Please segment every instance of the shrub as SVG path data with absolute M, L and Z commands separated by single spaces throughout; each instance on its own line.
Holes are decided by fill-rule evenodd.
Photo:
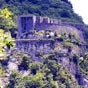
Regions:
M 28 70 L 29 69 L 30 57 L 29 56 L 24 54 L 21 62 L 20 65 L 18 65 L 19 70 Z

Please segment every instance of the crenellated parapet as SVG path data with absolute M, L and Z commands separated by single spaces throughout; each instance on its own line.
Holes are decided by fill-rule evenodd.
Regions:
M 56 19 L 51 19 L 47 17 L 44 17 L 36 16 L 36 23 L 34 24 L 58 24 L 60 22 Z
M 75 23 L 71 22 L 62 22 L 61 20 L 53 19 L 46 17 L 35 16 L 31 16 L 21 15 L 23 16 L 18 16 L 18 38 L 20 38 L 22 33 L 29 32 L 31 30 L 38 30 L 36 31 L 42 30 L 46 30 L 47 29 L 52 30 L 52 26 L 56 26 L 56 27 L 59 26 L 57 27 L 62 26 L 69 26 L 77 28 L 77 30 L 79 30 L 83 31 L 84 29 L 84 24 Z M 53 29 L 55 30 L 56 28 Z

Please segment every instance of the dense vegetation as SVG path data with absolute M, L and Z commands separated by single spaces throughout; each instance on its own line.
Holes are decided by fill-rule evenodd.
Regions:
M 7 62 L 8 64 L 8 59 L 11 60 L 16 60 L 14 61 L 18 62 L 18 69 L 12 69 L 11 72 L 10 77 L 6 76 L 7 78 L 8 78 L 8 84 L 4 87 L 7 88 L 75 88 L 73 87 L 77 88 L 81 88 L 80 87 L 77 83 L 77 81 L 71 74 L 68 70 L 68 69 L 64 67 L 63 68 L 61 63 L 57 62 L 57 57 L 55 53 L 49 54 L 42 56 L 44 57 L 44 61 L 42 62 L 36 62 L 38 61 L 31 62 L 30 57 L 26 54 L 24 54 L 17 50 L 12 50 L 12 55 L 9 56 L 9 58 L 7 58 Z M 5 70 L 6 72 L 6 68 L 8 65 L 2 63 L 6 61 L 4 60 L 2 60 L 0 67 L 1 68 L 0 73 L 4 73 L 0 75 L 3 75 L 4 76 L 6 75 Z M 6 78 L 2 79 L 5 80 L 5 79 Z M 17 58 L 14 57 L 16 56 Z M 12 68 L 11 66 L 10 68 Z M 11 57 L 13 58 L 10 58 Z
M 82 18 L 75 13 L 74 13 L 71 3 L 67 0 L 0 0 L 0 8 L 8 7 L 14 14 L 15 16 L 24 14 L 28 15 L 26 14 L 30 14 L 42 16 L 46 16 L 54 18 L 60 19 L 64 21 L 64 20 L 66 21 L 70 21 L 83 23 Z

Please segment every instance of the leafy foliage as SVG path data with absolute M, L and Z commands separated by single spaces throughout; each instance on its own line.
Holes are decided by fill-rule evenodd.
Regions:
M 26 57 L 26 61 L 27 60 L 30 62 L 26 63 L 29 64 L 29 68 L 27 70 L 26 68 L 22 69 L 20 69 L 24 71 L 25 70 L 30 73 L 26 74 L 28 75 L 24 75 L 20 73 L 20 70 L 17 71 L 12 71 L 12 72 L 9 78 L 9 82 L 6 87 L 7 88 L 13 88 L 11 87 L 18 88 L 72 88 L 70 87 L 75 85 L 71 85 L 73 84 L 71 83 L 75 81 L 75 78 L 72 77 L 70 73 L 65 67 L 63 69 L 62 66 L 58 61 L 57 63 L 56 55 L 52 54 L 49 54 L 51 55 L 47 55 L 44 59 L 44 62 L 40 62 L 34 61 L 36 62 L 31 62 L 28 60 L 30 59 Z M 76 84 L 75 86 L 77 88 L 78 88 Z M 22 59 L 21 62 L 23 62 Z
M 0 12 L 0 28 L 3 28 L 4 30 L 9 29 L 15 27 L 15 23 L 13 21 L 12 17 L 13 15 L 11 11 L 10 12 L 8 8 L 3 8 L 5 9 L 1 9 Z
M 79 64 L 81 68 L 84 72 L 88 72 L 88 60 L 83 60 L 82 62 L 81 60 Z
M 5 55 L 3 54 L 5 54 L 8 52 L 5 50 L 12 48 L 10 47 L 14 45 L 13 40 L 15 39 L 11 38 L 10 32 L 5 32 L 5 34 L 3 29 L 0 29 L 0 55 L 1 57 Z M 7 48 L 8 49 L 6 49 L 6 48 Z M 1 59 L 1 58 L 0 57 L 0 59 Z M 2 59 L 3 59 L 3 58 L 2 57 Z
M 76 14 L 74 12 L 72 8 L 72 7 L 71 3 L 67 0 L 2 0 L 1 2 L 2 4 L 0 6 L 1 8 L 6 7 L 8 7 L 15 15 L 30 14 L 42 16 L 47 16 L 52 18 L 56 18 L 60 19 L 64 21 L 65 21 L 81 22 L 82 24 L 82 18 Z

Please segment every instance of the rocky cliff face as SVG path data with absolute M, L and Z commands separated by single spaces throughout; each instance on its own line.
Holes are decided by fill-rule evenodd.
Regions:
M 38 31 L 32 34 L 30 33 L 25 33 L 23 38 L 21 39 L 17 39 L 16 42 L 17 46 L 22 52 L 26 52 L 30 55 L 31 59 L 31 61 L 34 61 L 43 62 L 47 55 L 51 54 L 55 54 L 57 58 L 57 61 L 62 64 L 62 68 L 66 67 L 71 74 L 77 81 L 78 84 L 86 88 L 88 87 L 87 85 L 88 85 L 87 81 L 84 80 L 86 80 L 84 76 L 80 73 L 79 68 L 79 58 L 83 55 L 85 51 L 84 46 L 86 46 L 82 43 L 85 43 L 84 36 L 84 30 L 81 28 L 84 26 L 80 25 L 78 26 L 75 24 L 71 24 L 71 22 L 69 26 L 69 23 L 64 23 L 61 25 L 55 25 L 54 22 L 51 26 L 49 25 L 47 26 L 47 24 L 43 24 L 43 26 L 46 25 L 46 27 L 42 27 L 45 28 L 47 28 L 47 30 L 42 30 L 42 32 L 40 32 Z M 41 28 L 42 25 L 39 26 Z M 38 26 L 38 24 L 36 25 Z M 78 27 L 75 27 L 76 26 Z M 54 35 L 51 35 L 52 34 Z

